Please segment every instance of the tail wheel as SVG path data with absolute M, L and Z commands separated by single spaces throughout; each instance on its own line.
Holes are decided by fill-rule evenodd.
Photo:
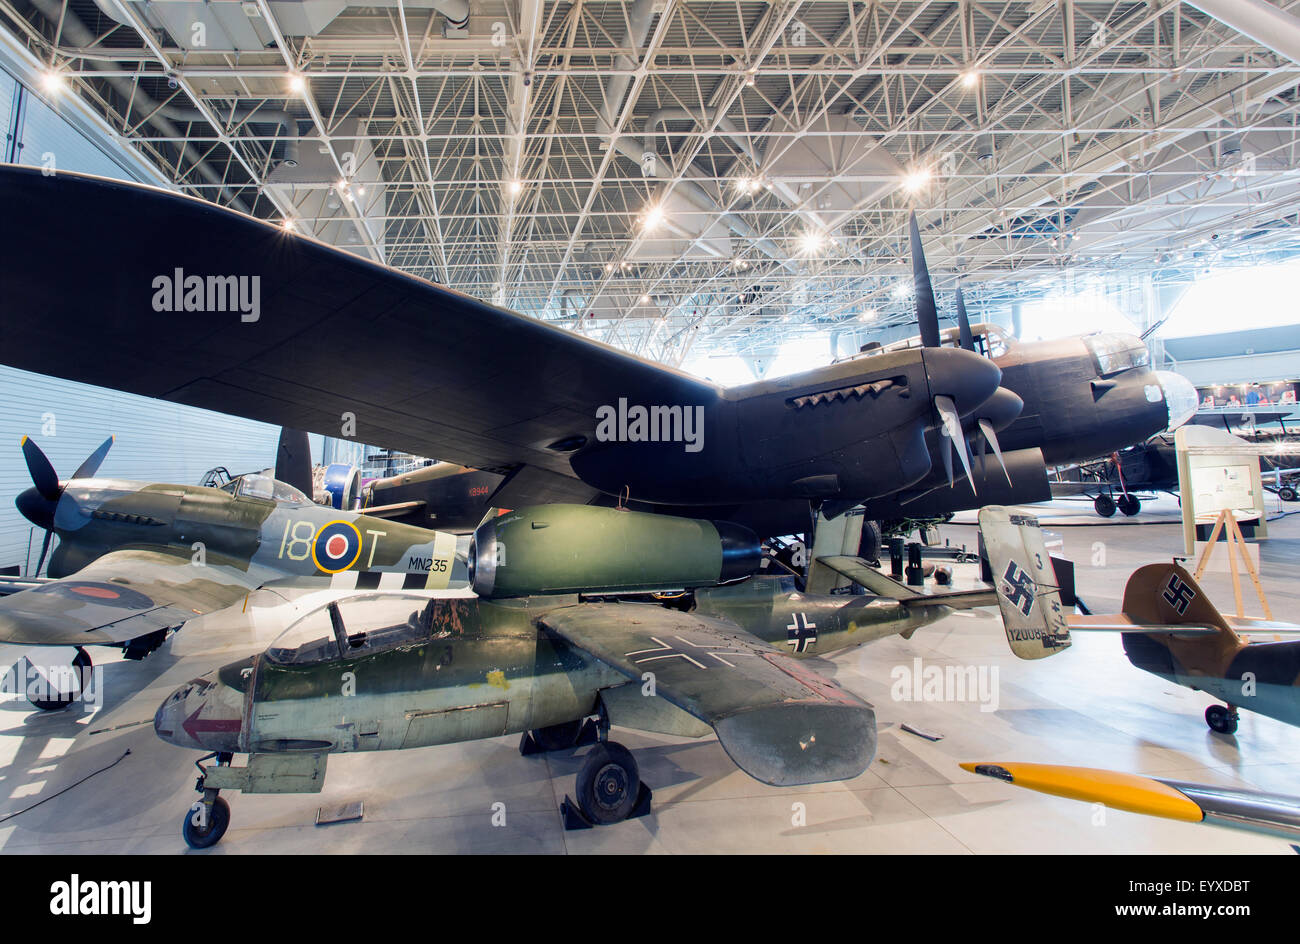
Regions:
M 1205 711 L 1205 719 L 1210 728 L 1218 733 L 1231 735 L 1236 732 L 1238 725 L 1238 717 L 1236 711 L 1221 705 L 1212 705 Z
M 634 758 L 626 748 L 614 742 L 598 743 L 588 756 L 577 778 L 577 801 L 583 813 L 593 824 L 606 825 L 622 821 L 633 811 L 640 793 L 639 771 Z
M 53 692 L 47 691 L 52 697 L 44 698 L 28 693 L 28 701 L 37 709 L 48 712 L 60 710 L 69 706 L 79 698 L 91 681 L 91 673 L 93 669 L 93 661 L 84 648 L 78 647 L 71 664 L 71 682 L 73 687 L 66 691 Z M 28 666 L 32 665 L 28 659 Z
M 191 848 L 198 849 L 210 848 L 220 841 L 229 826 L 230 818 L 229 804 L 222 797 L 217 797 L 213 802 L 209 811 L 205 817 L 202 810 L 193 808 L 187 811 L 182 830 L 185 841 Z

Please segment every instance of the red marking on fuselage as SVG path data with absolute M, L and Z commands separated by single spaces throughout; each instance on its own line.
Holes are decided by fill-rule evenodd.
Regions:
M 238 733 L 241 727 L 241 721 L 237 719 L 215 719 L 199 720 L 199 715 L 203 707 L 201 706 L 182 722 L 182 727 L 196 743 L 202 743 L 199 733 L 207 732 Z

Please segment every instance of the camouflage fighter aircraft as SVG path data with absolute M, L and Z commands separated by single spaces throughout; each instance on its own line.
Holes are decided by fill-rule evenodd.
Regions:
M 566 799 L 566 817 L 573 824 L 611 824 L 648 810 L 650 796 L 631 753 L 608 738 L 611 725 L 699 738 L 713 732 L 738 767 L 764 783 L 783 786 L 853 778 L 864 771 L 876 751 L 875 715 L 870 705 L 801 662 L 898 633 L 905 637 L 959 608 L 993 604 L 998 597 L 987 589 L 921 596 L 848 556 L 827 562 L 876 590 L 868 595 L 817 596 L 800 593 L 790 577 L 753 576 L 760 564 L 760 545 L 753 533 L 737 525 L 593 507 L 558 504 L 514 510 L 479 526 L 470 549 L 472 596 L 440 596 L 396 625 L 366 616 L 366 600 L 330 604 L 291 627 L 265 651 L 194 679 L 174 691 L 157 710 L 154 730 L 167 743 L 210 752 L 200 760 L 202 797 L 184 818 L 183 837 L 196 849 L 216 844 L 229 824 L 230 810 L 219 791 L 319 792 L 330 753 L 414 748 L 525 732 L 523 752 L 573 747 L 585 729 L 597 739 L 576 781 L 576 805 Z M 1012 639 L 1013 652 L 1029 659 L 1049 654 L 1041 638 Z M 249 755 L 245 767 L 232 764 L 236 753 Z
M 94 477 L 114 441 L 111 436 L 65 481 L 61 481 L 47 457 L 31 439 L 23 437 L 22 450 L 34 484 L 15 499 L 20 513 L 46 532 L 36 572 L 40 571 L 55 534 L 61 539 L 49 562 L 48 581 L 0 599 L 0 661 L 8 664 L 26 655 L 44 679 L 32 703 L 46 710 L 65 706 L 76 696 L 92 663 L 86 645 L 121 646 L 131 658 L 141 658 L 163 643 L 169 630 L 199 615 L 229 606 L 261 587 L 324 580 L 343 588 L 442 588 L 466 578 L 466 565 L 455 557 L 456 536 L 318 506 L 293 487 L 263 475 L 244 475 L 218 490 L 199 486 L 132 482 Z
M 1128 578 L 1120 614 L 1063 614 L 1039 608 L 1023 614 L 1027 628 L 1056 633 L 1062 624 L 1070 630 L 1120 632 L 1126 656 L 1134 666 L 1178 685 L 1205 692 L 1227 703 L 1211 706 L 1204 712 L 1207 723 L 1216 733 L 1231 734 L 1237 730 L 1239 707 L 1294 725 L 1300 725 L 1300 641 L 1249 641 L 1248 636 L 1300 634 L 1300 624 L 1247 617 L 1228 616 L 1220 613 L 1191 574 L 1176 562 L 1143 565 Z M 1018 574 L 1006 571 L 999 584 L 1000 594 L 1021 594 L 1023 599 L 1058 591 L 1053 574 Z M 1034 519 L 1014 515 L 1001 508 L 981 508 L 980 526 L 987 544 L 992 533 L 998 541 L 994 520 L 1019 517 L 1027 524 Z M 1016 544 L 989 549 L 990 555 L 1011 556 L 1014 569 Z

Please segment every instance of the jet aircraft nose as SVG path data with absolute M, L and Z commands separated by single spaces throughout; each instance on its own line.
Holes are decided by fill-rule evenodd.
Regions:
M 924 348 L 923 355 L 931 396 L 946 396 L 952 398 L 961 417 L 968 415 L 990 398 L 999 387 L 1002 375 L 1000 368 L 992 361 L 974 352 L 956 348 Z
M 58 502 L 45 498 L 35 487 L 28 487 L 16 497 L 15 504 L 21 515 L 33 524 L 45 530 L 53 530 L 55 509 Z
M 1191 419 L 1197 411 L 1199 404 L 1198 394 L 1194 386 L 1183 375 L 1170 371 L 1155 371 L 1156 375 L 1163 394 L 1168 416 L 1167 431 L 1175 430 Z
M 163 740 L 176 746 L 231 753 L 239 751 L 244 699 L 243 693 L 223 683 L 216 673 L 194 679 L 174 691 L 157 710 L 154 720 L 155 733 Z

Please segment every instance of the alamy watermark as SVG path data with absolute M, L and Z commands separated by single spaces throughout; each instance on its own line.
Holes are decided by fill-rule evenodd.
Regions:
M 924 665 L 922 658 L 913 658 L 912 665 L 896 665 L 889 674 L 893 682 L 890 692 L 893 701 L 910 702 L 978 702 L 981 712 L 995 712 L 999 705 L 999 670 L 997 666 L 953 665 Z
M 602 405 L 596 409 L 597 426 L 596 439 L 603 442 L 682 442 L 687 453 L 699 453 L 703 447 L 704 406 L 685 405 L 657 406 L 629 405 L 626 398 L 619 398 L 617 406 Z
M 185 274 L 183 268 L 176 268 L 172 275 L 157 275 L 150 284 L 155 291 L 152 301 L 153 310 L 157 312 L 190 312 L 219 313 L 239 311 L 243 323 L 257 322 L 260 317 L 260 276 L 213 275 L 205 276 Z

